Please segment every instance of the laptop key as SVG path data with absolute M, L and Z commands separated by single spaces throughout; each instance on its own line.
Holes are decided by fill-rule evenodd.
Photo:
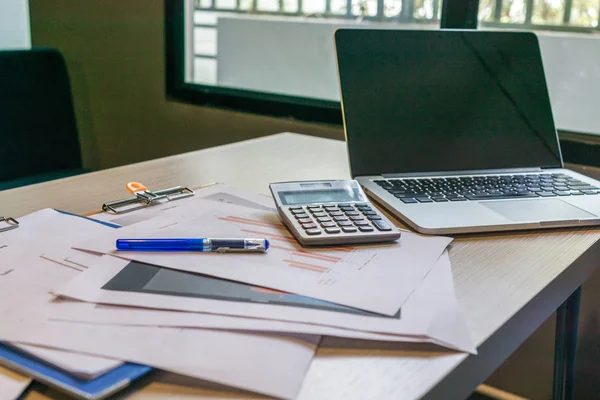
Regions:
M 589 185 L 570 185 L 568 186 L 570 190 L 576 190 L 580 191 L 585 190 L 593 190 L 597 189 L 596 187 Z
M 436 202 L 446 202 L 449 200 L 445 198 L 433 198 L 433 201 Z
M 402 194 L 398 194 L 394 195 L 395 197 L 400 199 L 402 200 L 404 198 L 414 198 L 416 194 L 413 192 L 409 192 L 411 193 Z
M 408 204 L 418 203 L 418 201 L 416 199 L 412 198 L 400 198 L 400 199 L 403 203 Z
M 469 200 L 492 200 L 505 199 L 526 198 L 535 198 L 539 196 L 532 194 L 516 194 L 518 193 L 510 194 L 506 194 L 501 195 L 489 195 L 485 196 L 469 195 L 464 196 Z M 549 193 L 553 196 L 556 196 L 552 193 Z
M 392 189 L 388 189 L 388 192 L 392 194 L 404 194 L 408 192 L 408 190 L 396 188 Z
M 536 194 L 542 197 L 555 197 L 556 195 L 555 193 L 551 192 L 547 192 L 543 191 L 545 192 L 539 192 Z
M 463 197 L 458 198 L 456 197 L 450 197 L 452 198 L 448 198 L 448 200 L 453 201 L 467 201 L 467 199 Z
M 421 203 L 431 203 L 434 201 L 427 197 L 416 197 L 416 200 Z

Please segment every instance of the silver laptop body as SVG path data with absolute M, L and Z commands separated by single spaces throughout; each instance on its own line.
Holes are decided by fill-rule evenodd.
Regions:
M 600 225 L 600 182 L 564 168 L 558 138 L 554 124 L 537 38 L 533 33 L 521 32 L 373 30 L 367 29 L 340 29 L 334 33 L 345 131 L 352 175 L 363 187 L 367 194 L 416 231 L 429 234 L 444 234 Z

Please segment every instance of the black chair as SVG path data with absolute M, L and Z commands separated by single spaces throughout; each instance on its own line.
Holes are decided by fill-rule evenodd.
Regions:
M 32 50 L 0 51 L 0 190 L 7 189 L 83 173 L 80 147 L 72 100 L 70 84 L 64 60 L 61 54 L 55 49 L 34 49 Z

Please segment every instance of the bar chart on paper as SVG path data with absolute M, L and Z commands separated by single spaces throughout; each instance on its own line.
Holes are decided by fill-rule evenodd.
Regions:
M 119 252 L 118 256 L 133 260 L 174 269 L 207 275 L 296 294 L 385 315 L 394 316 L 436 262 L 451 240 L 443 237 L 427 237 L 406 233 L 398 243 L 310 248 L 303 248 L 280 221 L 276 213 L 271 211 L 252 210 L 236 205 L 205 201 L 197 201 L 195 210 L 168 214 L 116 230 L 112 230 L 108 235 L 76 246 L 81 249 L 116 255 L 115 240 L 128 237 L 163 238 L 211 237 L 218 238 L 264 238 L 270 240 L 271 246 L 267 252 L 260 254 L 238 253 L 205 253 L 201 255 L 193 252 L 169 253 Z
M 336 278 L 335 264 L 343 263 L 354 267 L 358 271 L 366 267 L 377 254 L 375 250 L 370 251 L 365 248 L 358 252 L 356 247 L 329 247 L 307 250 L 300 245 L 280 222 L 229 215 L 218 219 L 227 222 L 238 228 L 240 233 L 250 236 L 264 237 L 271 242 L 270 249 L 276 251 L 281 263 L 290 267 L 298 269 L 320 277 L 320 283 L 325 285 L 335 282 Z M 382 248 L 393 246 L 394 245 L 379 245 L 375 246 L 379 252 Z

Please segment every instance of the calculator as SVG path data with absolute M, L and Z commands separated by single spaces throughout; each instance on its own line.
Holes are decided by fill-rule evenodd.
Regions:
M 270 184 L 270 189 L 276 204 L 279 217 L 299 242 L 304 245 L 339 245 L 357 243 L 387 242 L 399 239 L 401 234 L 397 228 L 370 203 L 357 181 L 353 180 L 332 180 L 328 181 L 285 182 Z

